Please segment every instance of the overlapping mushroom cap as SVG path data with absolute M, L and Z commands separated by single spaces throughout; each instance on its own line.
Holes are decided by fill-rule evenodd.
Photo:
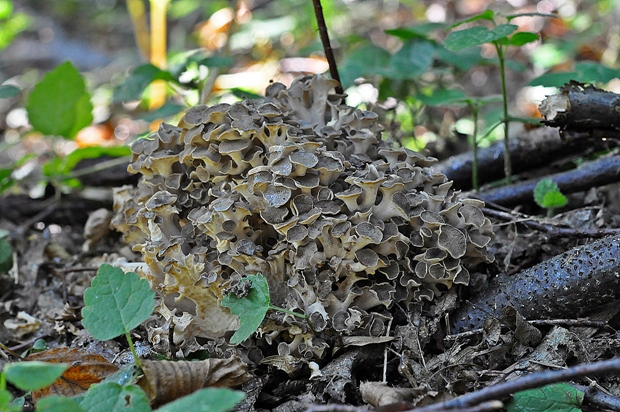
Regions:
M 381 141 L 377 115 L 344 105 L 342 96 L 328 93 L 337 82 L 316 75 L 296 78 L 288 89 L 277 82 L 268 87 L 265 100 L 247 100 L 230 105 L 198 106 L 189 109 L 177 127 L 164 124 L 156 134 L 134 143 L 130 172 L 143 174 L 137 189 L 120 189 L 116 196 L 114 225 L 144 258 L 148 269 L 144 275 L 164 297 L 159 311 L 175 321 L 176 341 L 199 336 L 221 341 L 225 333 L 238 328 L 237 319 L 219 304 L 226 290 L 247 274 L 261 273 L 268 279 L 273 304 L 308 315 L 315 330 L 289 315 L 274 315 L 265 321 L 257 334 L 257 339 L 276 344 L 279 355 L 291 354 L 308 358 L 321 356 L 333 337 L 339 335 L 382 335 L 391 316 L 389 310 L 395 302 L 430 300 L 454 284 L 469 284 L 468 266 L 493 260 L 486 247 L 492 236 L 491 222 L 481 213 L 482 201 L 459 198 L 444 175 L 432 172 L 433 159 L 403 148 L 395 149 Z

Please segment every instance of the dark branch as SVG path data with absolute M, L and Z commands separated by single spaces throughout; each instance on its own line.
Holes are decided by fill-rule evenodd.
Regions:
M 327 27 L 325 22 L 322 8 L 320 0 L 313 0 L 314 8 L 320 35 L 324 50 L 329 66 L 331 77 L 341 83 L 334 55 L 330 43 Z M 344 92 L 341 84 L 335 88 L 336 94 L 343 94 Z

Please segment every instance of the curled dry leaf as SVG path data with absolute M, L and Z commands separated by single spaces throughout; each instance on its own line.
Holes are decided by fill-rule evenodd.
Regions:
M 250 380 L 251 376 L 247 370 L 247 365 L 237 357 L 226 359 L 208 359 L 201 361 L 142 361 L 142 369 L 145 375 L 139 379 L 138 384 L 147 394 L 153 406 L 167 403 L 203 388 L 212 386 L 221 387 L 233 387 L 238 386 Z
M 32 392 L 32 397 L 34 401 L 40 398 L 52 395 L 58 395 L 70 397 L 86 392 L 92 384 L 99 382 L 118 370 L 117 366 L 108 362 L 106 359 L 99 355 L 89 353 L 79 349 L 61 348 L 56 348 L 27 356 L 24 361 L 40 361 L 54 363 L 66 363 L 72 365 L 53 384 L 45 388 Z

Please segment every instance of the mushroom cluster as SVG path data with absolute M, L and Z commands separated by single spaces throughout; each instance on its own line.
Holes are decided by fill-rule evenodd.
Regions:
M 377 336 L 384 334 L 393 304 L 432 299 L 455 284 L 469 284 L 468 267 L 493 260 L 486 247 L 493 235 L 491 223 L 481 212 L 482 201 L 460 198 L 444 175 L 432 172 L 434 160 L 404 148 L 395 149 L 383 141 L 376 114 L 344 105 L 344 96 L 330 93 L 336 82 L 318 75 L 296 78 L 288 89 L 278 82 L 269 86 L 264 100 L 245 100 L 231 105 L 197 106 L 189 109 L 177 127 L 163 124 L 157 133 L 132 145 L 133 158 L 128 170 L 143 175 L 136 188 L 125 187 L 116 191 L 113 226 L 124 234 L 125 241 L 142 254 L 146 265 L 143 275 L 164 298 L 158 311 L 175 324 L 175 341 L 198 336 L 222 342 L 225 335 L 238 327 L 238 319 L 220 305 L 222 297 L 246 275 L 260 273 L 267 279 L 273 304 L 309 316 L 308 324 L 283 312 L 270 315 L 255 334 L 255 341 L 277 345 L 278 354 L 320 358 L 335 336 L 352 335 Z

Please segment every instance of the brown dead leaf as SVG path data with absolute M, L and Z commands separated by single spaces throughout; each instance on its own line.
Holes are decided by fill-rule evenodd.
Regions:
M 63 348 L 56 348 L 27 356 L 24 361 L 40 361 L 54 363 L 66 363 L 70 365 L 60 378 L 56 380 L 53 384 L 45 388 L 32 392 L 33 401 L 51 395 L 60 395 L 69 397 L 77 395 L 87 391 L 92 384 L 97 383 L 118 370 L 117 366 L 108 362 L 106 359 L 99 355 L 89 353 L 79 349 Z
M 153 406 L 164 404 L 203 388 L 211 386 L 226 387 L 232 387 L 240 385 L 250 380 L 251 376 L 247 370 L 247 365 L 237 357 L 226 359 L 209 359 L 201 361 L 142 361 L 142 369 L 145 375 L 138 380 L 138 385 L 146 392 Z

